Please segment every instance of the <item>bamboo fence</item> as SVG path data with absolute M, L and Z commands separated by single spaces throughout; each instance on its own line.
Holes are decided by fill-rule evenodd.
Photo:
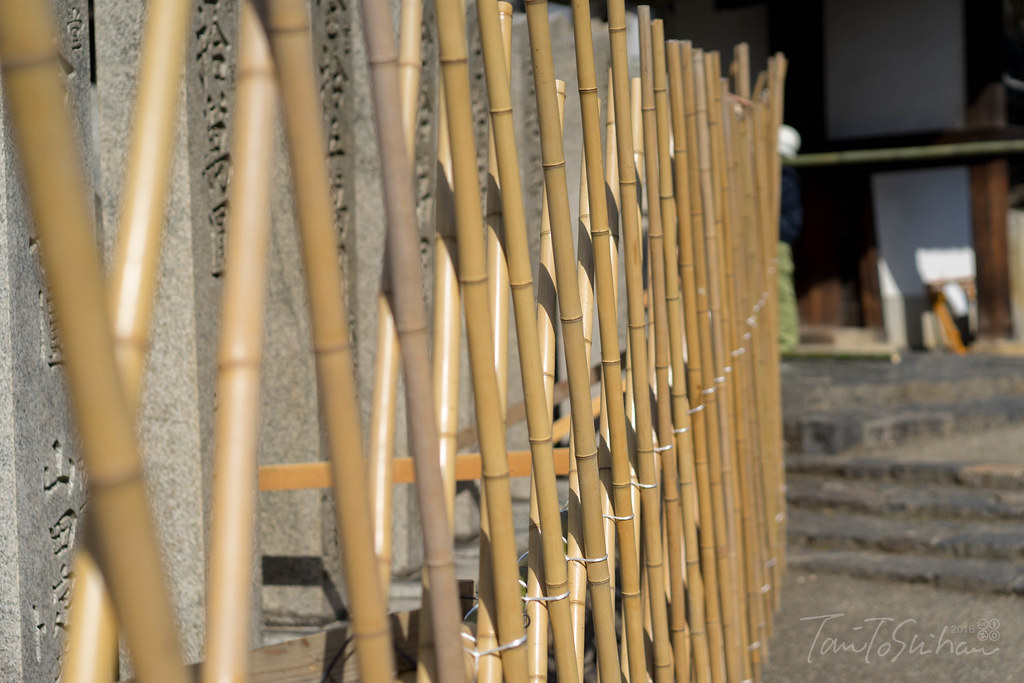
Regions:
M 547 2 L 530 0 L 525 8 L 542 159 L 538 168 L 523 167 L 513 121 L 525 104 L 512 99 L 512 5 L 494 0 L 476 0 L 487 102 L 473 101 L 463 0 L 436 2 L 442 94 L 437 112 L 436 189 L 431 323 L 423 297 L 413 181 L 423 13 L 419 0 L 402 1 L 397 41 L 388 2 L 361 1 L 388 229 L 377 309 L 377 351 L 369 426 L 362 425 L 333 219 L 307 9 L 303 0 L 242 0 L 227 253 L 221 329 L 205 661 L 190 675 L 180 652 L 133 431 L 144 371 L 188 2 L 151 4 L 115 267 L 104 289 L 46 12 L 36 4 L 1 0 L 0 61 L 3 85 L 64 350 L 92 503 L 86 541 L 78 554 L 64 681 L 116 679 L 116 640 L 121 629 L 138 680 L 266 680 L 299 667 L 296 645 L 250 650 L 254 524 L 260 490 L 333 487 L 349 617 L 344 638 L 313 656 L 312 681 L 343 671 L 344 680 L 496 680 L 759 681 L 766 657 L 784 569 L 785 510 L 775 289 L 780 176 L 775 133 L 782 121 L 786 59 L 774 54 L 752 88 L 748 46 L 737 45 L 727 74 L 718 55 L 666 37 L 664 24 L 639 7 L 639 79 L 630 79 L 624 2 L 608 2 L 611 61 L 607 92 L 599 92 L 589 2 L 572 0 L 575 65 L 554 63 Z M 292 173 L 328 462 L 258 468 L 259 409 L 275 112 L 281 110 Z M 390 614 L 392 488 L 415 482 L 424 548 L 421 611 Z M 471 596 L 456 580 L 453 530 L 456 480 L 480 480 L 480 563 Z M 562 135 L 578 128 L 583 142 L 577 231 L 573 231 Z M 460 440 L 459 367 L 468 358 L 478 454 Z M 488 109 L 487 191 L 479 193 L 473 107 Z M 544 175 L 543 211 L 535 220 L 524 211 L 523 172 Z M 565 89 L 555 70 L 573 68 L 578 86 L 580 119 L 564 120 Z M 530 476 L 529 520 L 514 519 L 510 483 L 513 476 Z M 403 375 L 410 458 L 395 450 L 399 375 Z M 510 334 L 514 331 L 524 401 L 509 406 Z M 525 419 L 529 451 L 507 441 L 507 429 Z M 559 336 L 567 378 L 555 383 Z M 558 477 L 569 476 L 569 502 L 560 500 Z M 619 307 L 619 267 L 625 272 L 625 311 Z M 528 530 L 528 548 L 516 548 L 516 530 Z M 556 405 L 568 398 L 570 414 L 555 420 Z M 591 366 L 592 346 L 600 341 L 598 373 Z M 528 248 L 535 229 L 540 254 Z

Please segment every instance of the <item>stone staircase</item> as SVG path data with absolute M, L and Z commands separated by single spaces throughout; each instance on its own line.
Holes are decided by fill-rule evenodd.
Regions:
M 898 365 L 868 361 L 789 361 L 783 369 L 784 425 L 787 452 L 789 566 L 808 572 L 932 584 L 942 588 L 1024 595 L 1024 359 L 976 356 L 956 357 L 934 354 L 910 354 Z

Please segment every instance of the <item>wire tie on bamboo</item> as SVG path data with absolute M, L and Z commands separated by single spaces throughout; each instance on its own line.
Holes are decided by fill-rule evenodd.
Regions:
M 606 561 L 610 555 L 606 554 L 602 556 L 597 558 L 593 558 L 573 557 L 566 556 L 566 561 L 572 561 L 584 563 L 596 563 Z
M 771 588 L 771 584 L 770 583 L 766 583 L 761 587 L 760 591 L 762 594 L 766 594 L 770 592 Z
M 639 489 L 653 489 L 659 485 L 655 483 L 649 484 L 645 484 L 638 482 L 630 482 L 631 485 Z
M 761 643 L 759 641 L 755 641 L 749 645 L 748 648 L 749 651 L 753 651 L 761 647 Z
M 785 514 L 781 512 L 777 513 L 774 519 L 775 522 L 780 523 L 785 519 Z
M 710 395 L 715 393 L 716 391 L 716 387 L 712 386 L 712 387 L 705 389 L 702 391 L 702 395 Z
M 478 610 L 479 604 L 477 603 L 472 606 L 463 617 L 463 621 L 468 621 L 471 616 Z M 473 598 L 475 600 L 479 600 L 478 596 Z
M 765 562 L 765 567 L 767 568 L 771 568 L 775 566 L 777 562 L 776 558 L 774 556 L 770 558 Z
M 673 429 L 673 434 L 680 434 L 685 433 L 689 431 L 689 427 L 681 427 L 683 428 Z M 691 413 L 695 411 L 690 411 Z
M 745 353 L 747 348 L 743 347 L 739 347 L 731 352 L 732 357 L 737 357 Z
M 733 369 L 731 365 L 730 366 L 726 366 L 723 370 L 726 374 L 730 373 L 734 370 Z M 723 377 L 722 382 L 725 378 Z
M 568 598 L 570 595 L 570 591 L 566 591 L 565 593 L 554 596 L 523 596 L 523 601 L 528 603 L 531 602 L 552 602 Z
M 653 451 L 657 453 L 664 452 L 673 448 L 675 444 L 669 444 L 654 448 Z
M 688 414 L 692 415 L 705 409 L 705 405 L 702 403 L 700 404 L 694 408 L 688 410 Z
M 480 657 L 495 654 L 522 646 L 527 643 L 527 637 L 524 633 L 524 635 L 506 644 L 485 650 L 479 651 L 469 648 L 464 648 L 467 653 L 474 657 L 474 660 L 478 660 Z M 468 633 L 462 633 L 463 639 L 472 640 L 475 645 L 476 639 Z
M 752 326 L 750 327 L 756 326 L 756 317 L 757 316 L 753 315 L 749 317 L 748 317 L 746 323 L 747 321 L 748 326 Z
M 627 516 L 617 516 L 609 514 L 604 514 L 601 516 L 605 519 L 616 521 L 629 521 L 635 519 L 635 514 L 631 514 Z
M 523 560 L 529 556 L 530 552 L 531 551 L 527 550 L 519 556 L 517 563 L 517 564 L 521 564 Z

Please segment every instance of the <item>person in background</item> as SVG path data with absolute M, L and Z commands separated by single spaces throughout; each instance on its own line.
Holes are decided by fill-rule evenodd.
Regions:
M 777 273 L 778 277 L 779 334 L 780 352 L 794 351 L 799 341 L 799 324 L 797 302 L 794 284 L 794 266 L 792 246 L 801 233 L 803 221 L 803 210 L 799 177 L 794 167 L 786 165 L 782 166 Z M 784 160 L 795 158 L 802 142 L 799 133 L 791 126 L 781 125 L 778 136 L 778 153 Z

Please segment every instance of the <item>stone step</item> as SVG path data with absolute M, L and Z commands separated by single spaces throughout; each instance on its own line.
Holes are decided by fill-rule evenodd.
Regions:
M 882 457 L 806 456 L 794 456 L 786 459 L 787 473 L 839 477 L 849 480 L 872 481 L 890 481 L 908 484 L 941 484 L 958 485 L 974 488 L 991 488 L 1003 490 L 1024 489 L 1024 464 L 1005 462 L 956 462 L 929 460 L 911 461 Z
M 1024 490 L 1001 490 L 970 488 L 957 485 L 932 485 L 916 486 L 886 481 L 852 481 L 816 475 L 797 474 L 787 477 L 787 498 L 791 507 L 806 509 L 824 509 L 874 515 L 899 516 L 907 519 L 922 518 L 963 519 L 1024 519 Z
M 872 408 L 859 407 L 825 410 L 791 411 L 784 416 L 784 436 L 787 451 L 799 454 L 836 454 L 851 450 L 894 446 L 915 439 L 944 437 L 1024 423 L 1024 396 L 1008 396 L 946 403 L 908 404 L 898 408 L 883 405 Z
M 1024 595 L 1024 567 L 1019 560 L 990 560 L 970 558 L 951 558 L 874 552 L 838 551 L 816 551 L 794 548 L 787 555 L 787 564 L 791 568 L 811 573 L 848 575 L 853 577 L 929 584 L 942 589 L 1003 594 Z
M 994 355 L 972 354 L 961 357 L 936 353 L 904 353 L 900 363 L 865 360 L 785 360 L 782 369 L 782 398 L 787 411 L 833 410 L 857 408 L 875 409 L 880 406 L 901 406 L 907 404 L 952 403 L 1001 397 L 1024 396 L 1024 358 Z
M 867 551 L 881 551 L 891 553 L 908 553 L 947 557 L 1022 561 L 1024 557 L 1024 526 L 1017 521 L 901 520 L 844 512 L 821 511 L 817 512 L 791 508 L 788 515 L 787 531 L 790 545 L 809 550 Z

